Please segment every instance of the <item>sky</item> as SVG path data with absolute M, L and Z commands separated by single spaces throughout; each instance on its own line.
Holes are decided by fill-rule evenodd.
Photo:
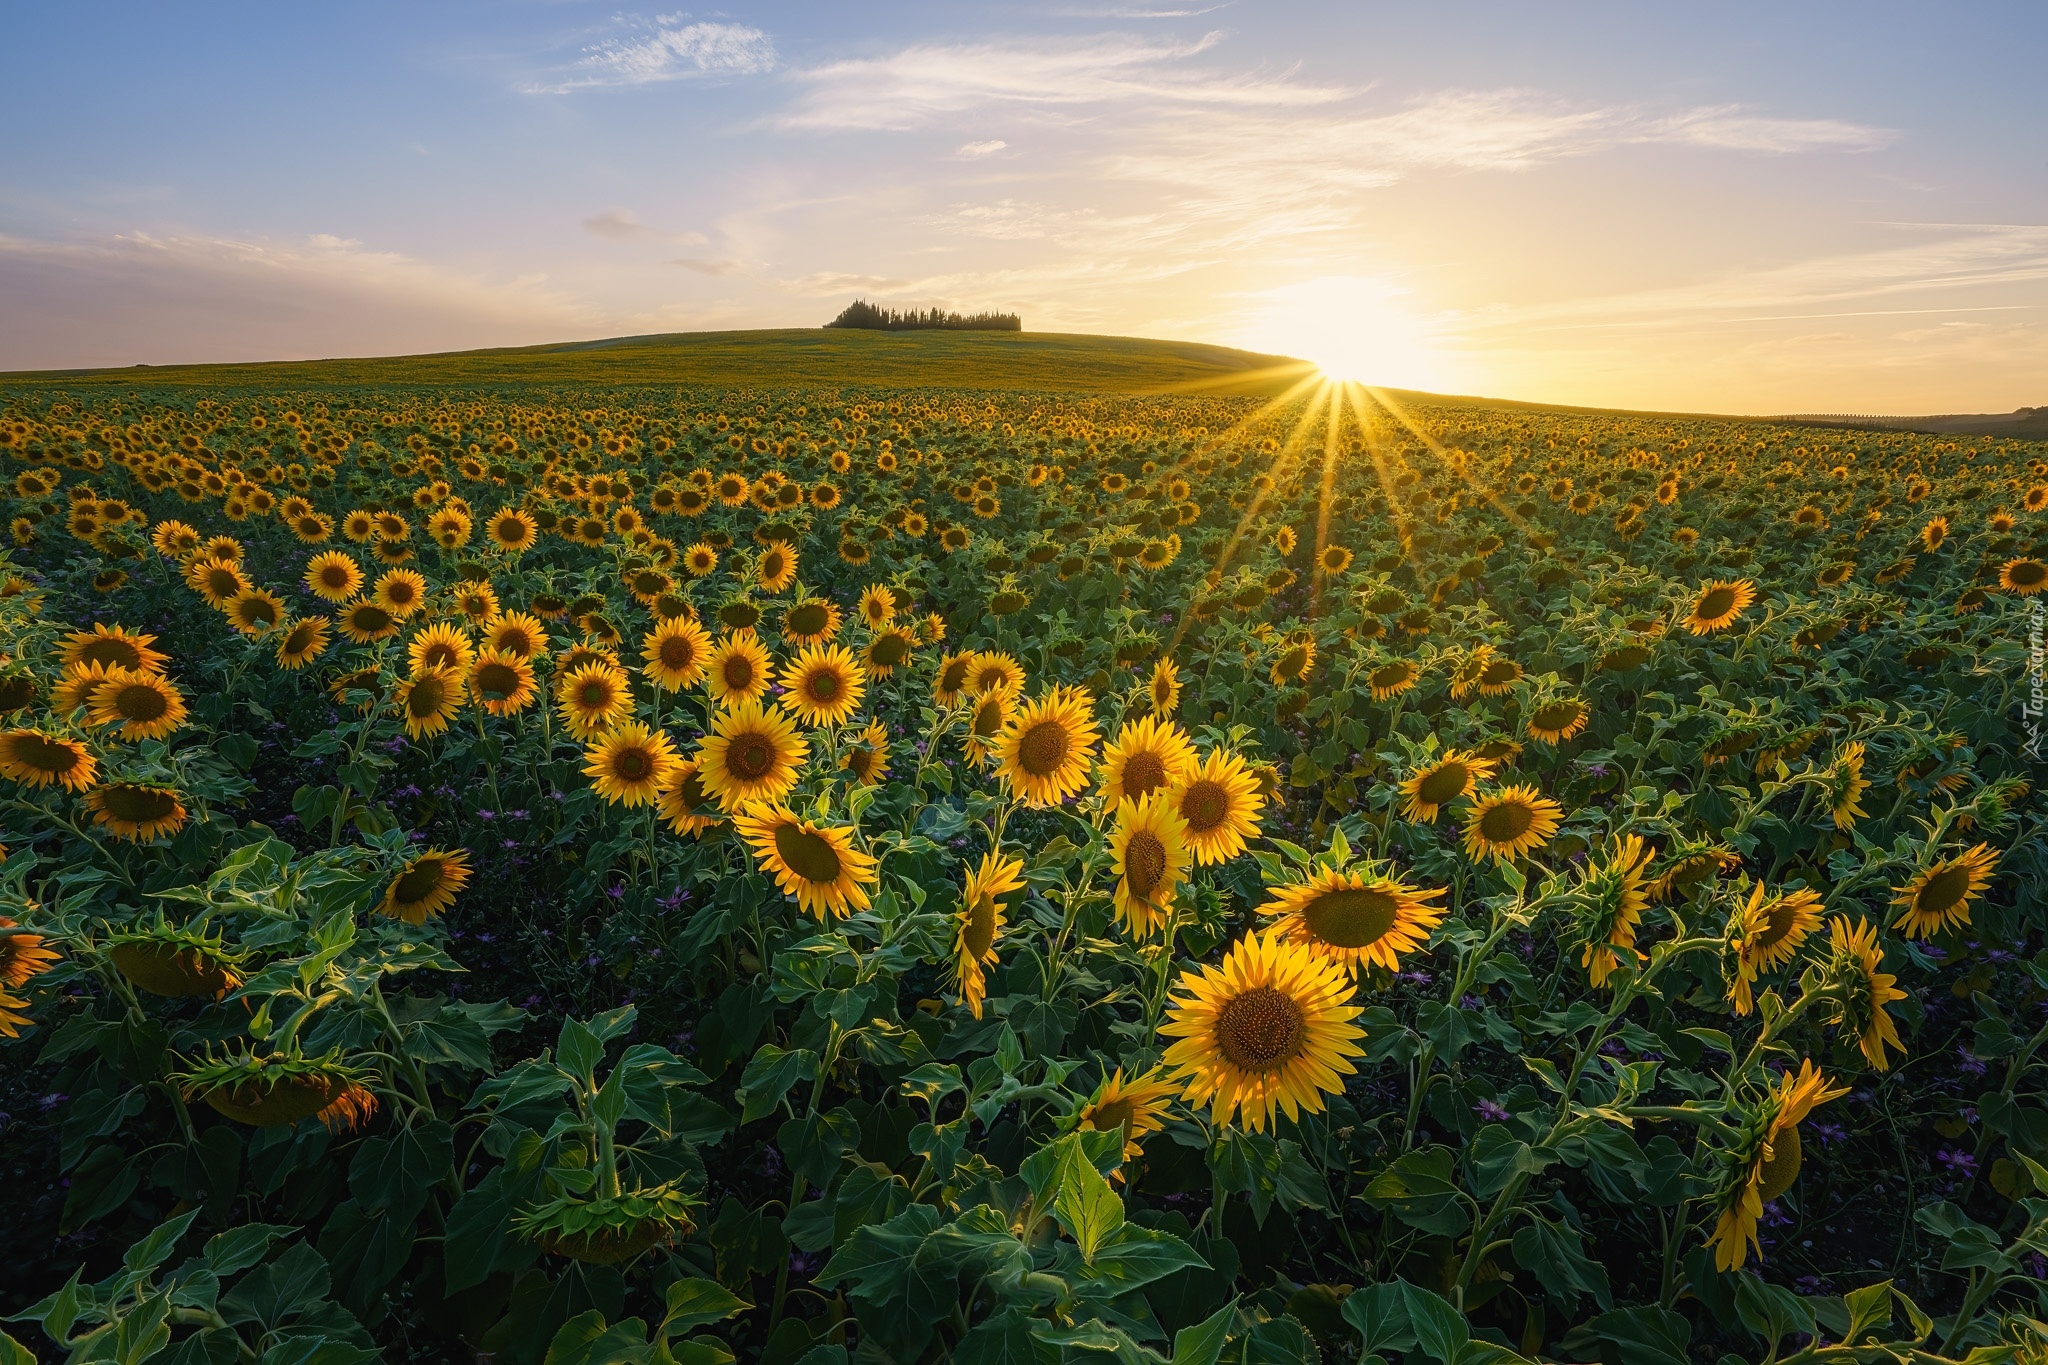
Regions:
M 483 3 L 126 5 L 82 2 L 0 8 L 0 370 L 409 353 L 647 333 L 820 325 L 850 301 L 1020 313 L 1028 330 L 1183 338 L 1308 358 L 1349 379 L 1435 391 L 1598 406 L 1731 413 L 1953 413 L 2048 404 L 2048 21 L 2048 5 L 2025 3 L 1249 3 L 749 4 L 700 12 L 538 0 Z

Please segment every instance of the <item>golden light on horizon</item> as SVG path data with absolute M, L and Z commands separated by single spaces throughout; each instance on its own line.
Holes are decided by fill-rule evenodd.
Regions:
M 1315 364 L 1327 378 L 1395 388 L 1446 391 L 1458 387 L 1458 365 L 1429 326 L 1415 314 L 1406 289 L 1369 275 L 1324 276 L 1266 291 L 1245 335 L 1245 345 L 1265 352 L 1295 356 Z

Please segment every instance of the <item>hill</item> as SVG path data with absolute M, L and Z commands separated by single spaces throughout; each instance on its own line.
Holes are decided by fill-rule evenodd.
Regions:
M 427 355 L 286 362 L 131 367 L 105 370 L 0 373 L 0 385 L 181 385 L 276 387 L 349 387 L 384 384 L 472 386 L 573 384 L 578 385 L 749 387 L 927 386 L 1023 391 L 1144 392 L 1185 389 L 1224 394 L 1276 393 L 1308 370 L 1306 362 L 1192 342 L 1051 333 L 780 329 L 668 334 Z
M 2018 409 L 2008 414 L 1956 414 L 1921 416 L 1802 415 L 1775 419 L 1790 424 L 1856 429 L 1909 431 L 1927 434 L 1967 435 L 1986 435 L 2023 440 L 2048 440 L 2048 406 Z

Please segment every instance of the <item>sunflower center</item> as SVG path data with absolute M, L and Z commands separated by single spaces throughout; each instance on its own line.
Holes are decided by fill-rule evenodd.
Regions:
M 1970 868 L 1959 864 L 1948 868 L 1928 878 L 1915 897 L 1914 908 L 1921 913 L 1944 914 L 1952 910 L 1967 898 L 1970 882 Z
M 1345 888 L 1323 892 L 1302 907 L 1301 914 L 1306 925 L 1319 942 L 1339 948 L 1362 948 L 1378 942 L 1397 922 L 1400 904 L 1395 896 L 1374 888 Z
M 446 688 L 439 679 L 429 676 L 417 681 L 407 695 L 407 709 L 409 714 L 415 717 L 432 716 L 439 710 L 446 698 Z
M 1417 794 L 1423 803 L 1439 807 L 1464 795 L 1470 780 L 1470 769 L 1463 762 L 1446 762 L 1425 776 L 1418 785 Z
M 619 752 L 614 759 L 613 766 L 615 774 L 622 780 L 633 782 L 645 781 L 654 768 L 652 756 L 646 749 L 631 747 Z
M 477 670 L 474 679 L 475 685 L 480 692 L 496 697 L 503 698 L 511 696 L 518 690 L 519 682 L 517 671 L 504 663 L 489 663 Z
M 1305 651 L 1297 646 L 1286 651 L 1280 658 L 1277 665 L 1277 671 L 1282 678 L 1298 678 L 1306 671 L 1307 659 Z
M 1776 1134 L 1772 1141 L 1770 1154 L 1762 1163 L 1759 1171 L 1758 1194 L 1763 1203 L 1768 1203 L 1779 1198 L 1788 1191 L 1798 1176 L 1802 1163 L 1802 1147 L 1798 1129 L 1793 1125 Z
M 174 793 L 155 788 L 117 784 L 102 788 L 100 799 L 101 808 L 116 819 L 137 824 L 150 823 L 169 818 L 176 809 L 177 799 Z
M 903 636 L 891 633 L 876 640 L 871 648 L 870 657 L 878 664 L 891 667 L 901 662 L 908 651 L 908 642 Z
M 1544 732 L 1560 732 L 1574 723 L 1580 717 L 1577 707 L 1570 703 L 1555 703 L 1538 709 L 1531 717 L 1530 723 L 1533 729 Z
M 115 698 L 115 707 L 126 720 L 133 722 L 149 722 L 161 718 L 169 709 L 168 699 L 157 689 L 146 684 L 132 684 L 121 688 Z
M 963 947 L 972 959 L 978 961 L 985 957 L 992 947 L 995 933 L 996 905 L 993 897 L 982 893 L 967 909 L 961 933 Z
M 1091 1108 L 1083 1117 L 1082 1126 L 1093 1131 L 1107 1131 L 1120 1128 L 1128 1139 L 1135 1120 L 1135 1105 L 1129 1096 L 1120 1096 Z
M 829 883 L 837 880 L 842 871 L 842 862 L 839 852 L 829 839 L 794 824 L 784 824 L 777 828 L 774 838 L 776 851 L 782 862 L 799 876 L 812 883 Z
M 855 749 L 848 754 L 847 767 L 857 780 L 866 781 L 874 766 L 875 754 L 872 749 Z
M 444 879 L 445 868 L 439 859 L 423 859 L 401 875 L 396 882 L 391 893 L 394 901 L 403 904 L 413 904 L 427 899 L 440 887 Z
M 821 671 L 811 676 L 807 689 L 810 696 L 814 701 L 828 703 L 836 700 L 841 692 L 841 681 L 835 673 L 828 671 Z
M 2048 579 L 2048 567 L 2036 562 L 2024 561 L 2012 567 L 2008 575 L 2010 581 L 2017 586 L 2034 586 Z
M 670 636 L 662 641 L 658 652 L 662 665 L 671 670 L 680 671 L 688 668 L 694 660 L 696 651 L 690 640 L 683 636 Z
M 1183 793 L 1179 809 L 1191 833 L 1202 834 L 1210 832 L 1224 825 L 1230 810 L 1229 794 L 1219 782 L 1205 778 L 1192 783 Z
M 1065 726 L 1057 720 L 1045 720 L 1034 725 L 1024 733 L 1019 742 L 1018 761 L 1024 772 L 1033 777 L 1046 777 L 1056 773 L 1066 759 L 1072 747 L 1071 739 Z
M 1479 827 L 1481 835 L 1492 843 L 1503 844 L 1515 842 L 1526 835 L 1534 823 L 1535 812 L 1525 803 L 1510 801 L 1490 807 L 1481 817 Z
M 817 603 L 806 603 L 792 610 L 786 619 L 786 626 L 794 634 L 809 636 L 821 633 L 827 624 L 828 615 L 824 605 Z
M 757 734 L 745 734 L 735 738 L 727 748 L 726 764 L 729 771 L 746 782 L 758 781 L 773 770 L 776 753 L 773 744 L 764 736 Z
M 367 606 L 359 609 L 354 616 L 355 623 L 360 631 L 373 632 L 387 629 L 391 623 L 391 618 L 381 607 Z
M 1126 885 L 1132 895 L 1141 900 L 1149 901 L 1165 875 L 1168 864 L 1167 852 L 1161 840 L 1148 829 L 1134 832 L 1127 843 L 1124 856 Z
M 13 736 L 10 743 L 11 757 L 28 767 L 40 772 L 60 775 L 71 771 L 83 761 L 84 752 L 66 742 L 31 732 Z
M 611 688 L 602 681 L 594 680 L 584 684 L 578 693 L 578 699 L 582 707 L 593 711 L 607 708 L 611 701 Z
M 750 660 L 742 656 L 727 658 L 722 668 L 722 675 L 728 689 L 743 691 L 751 687 L 755 677 L 754 666 Z
M 1734 605 L 1736 594 L 1732 588 L 1715 588 L 1702 597 L 1696 614 L 1704 619 L 1717 619 L 1729 613 Z
M 1148 750 L 1140 750 L 1128 756 L 1123 767 L 1121 781 L 1124 793 L 1134 797 L 1142 797 L 1166 785 L 1168 777 L 1165 765 L 1160 755 Z
M 1758 938 L 1759 946 L 1765 949 L 1774 948 L 1792 932 L 1797 920 L 1797 909 L 1788 899 L 1779 899 L 1769 907 L 1765 931 Z
M 459 652 L 453 645 L 439 641 L 422 652 L 422 664 L 431 667 L 443 667 L 455 665 L 459 659 Z
M 1218 1013 L 1215 1025 L 1215 1043 L 1227 1061 L 1240 1070 L 1261 1073 L 1272 1072 L 1301 1053 L 1306 1037 L 1306 1017 L 1300 1005 L 1290 995 L 1269 985 L 1253 987 L 1229 998 Z

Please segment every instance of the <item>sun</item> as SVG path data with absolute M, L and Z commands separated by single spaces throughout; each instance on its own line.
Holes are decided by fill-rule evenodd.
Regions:
M 1440 391 L 1456 387 L 1455 371 L 1434 331 L 1415 315 L 1408 291 L 1385 280 L 1366 276 L 1328 276 L 1265 290 L 1242 344 L 1268 353 L 1298 356 L 1315 364 L 1327 379 L 1394 388 Z

